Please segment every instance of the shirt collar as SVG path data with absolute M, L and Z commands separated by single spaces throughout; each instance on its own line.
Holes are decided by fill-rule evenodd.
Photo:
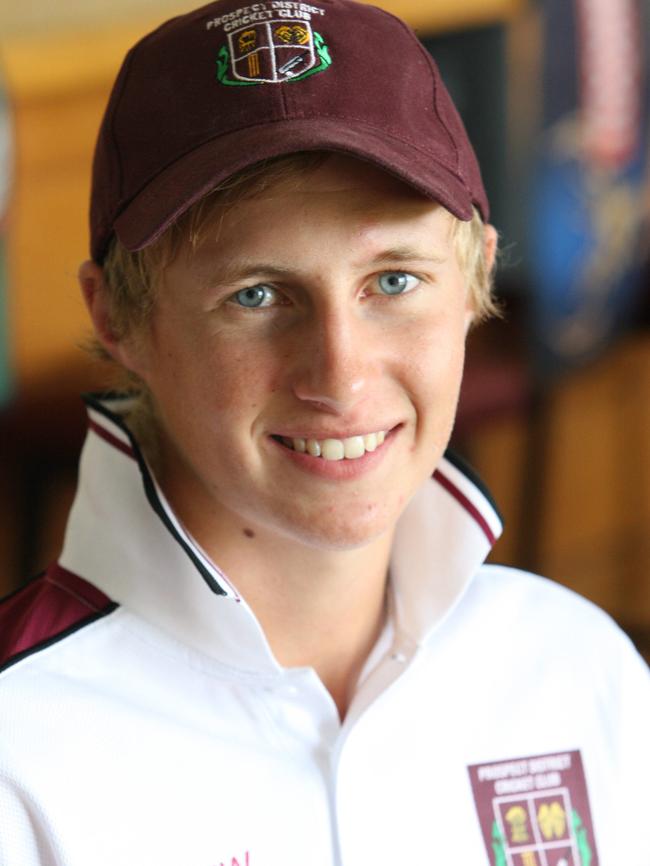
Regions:
M 449 451 L 442 458 L 432 478 L 423 485 L 410 502 L 398 522 L 393 546 L 390 569 L 395 605 L 396 628 L 420 644 L 424 643 L 459 602 L 472 579 L 502 531 L 502 520 L 490 497 L 468 467 Z
M 251 673 L 276 674 L 283 671 L 272 652 L 256 616 L 228 579 L 200 548 L 176 517 L 161 491 L 137 443 L 118 413 L 128 406 L 123 398 L 87 398 L 89 429 L 81 457 L 78 490 L 69 519 L 60 565 L 88 580 L 116 602 L 185 643 L 227 665 Z M 447 453 L 430 481 L 426 482 L 407 507 L 397 526 L 390 568 L 394 597 L 396 628 L 418 643 L 426 641 L 440 621 L 452 610 L 503 528 L 500 517 L 486 494 Z

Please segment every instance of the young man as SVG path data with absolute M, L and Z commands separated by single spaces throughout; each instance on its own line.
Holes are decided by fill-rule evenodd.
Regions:
M 128 374 L 130 397 L 89 398 L 89 431 L 81 462 L 79 489 L 60 561 L 0 607 L 3 667 L 0 680 L 0 862 L 4 866 L 280 866 L 386 866 L 397 863 L 646 866 L 650 855 L 647 809 L 649 678 L 641 659 L 605 615 L 560 587 L 523 573 L 481 565 L 501 526 L 491 501 L 445 452 L 454 417 L 468 327 L 492 307 L 488 286 L 497 242 L 472 148 L 432 61 L 403 23 L 378 9 L 344 0 L 253 3 L 224 0 L 167 23 L 133 48 L 122 67 L 99 134 L 92 194 L 91 259 L 80 268 L 80 281 L 101 349 Z

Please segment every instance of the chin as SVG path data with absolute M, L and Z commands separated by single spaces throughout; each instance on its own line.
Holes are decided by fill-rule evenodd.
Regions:
M 294 521 L 289 529 L 283 533 L 306 546 L 322 550 L 343 551 L 359 549 L 392 532 L 399 516 L 369 504 L 361 513 L 351 514 L 349 510 L 333 511 L 323 515 L 317 520 Z

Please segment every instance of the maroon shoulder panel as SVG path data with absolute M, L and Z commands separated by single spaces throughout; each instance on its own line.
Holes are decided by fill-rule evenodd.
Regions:
M 0 668 L 16 656 L 21 656 L 55 639 L 113 609 L 115 606 L 105 594 L 80 577 L 54 564 L 44 574 L 10 596 L 0 603 Z

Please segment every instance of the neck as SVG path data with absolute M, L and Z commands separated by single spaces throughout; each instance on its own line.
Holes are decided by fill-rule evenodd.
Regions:
M 278 661 L 285 667 L 313 667 L 336 702 L 341 718 L 345 715 L 361 670 L 380 633 L 385 621 L 386 581 L 391 538 L 382 538 L 363 548 L 349 551 L 317 551 L 257 536 L 243 552 L 241 543 L 234 548 L 220 543 L 211 550 L 208 540 L 207 551 L 234 582 L 257 616 Z
M 187 526 L 204 550 L 229 578 L 257 616 L 277 660 L 283 667 L 312 667 L 335 700 L 341 719 L 345 716 L 361 670 L 385 623 L 386 582 L 392 535 L 381 536 L 363 547 L 347 550 L 325 550 L 306 546 L 256 528 L 252 539 L 224 531 L 223 520 L 216 525 Z

